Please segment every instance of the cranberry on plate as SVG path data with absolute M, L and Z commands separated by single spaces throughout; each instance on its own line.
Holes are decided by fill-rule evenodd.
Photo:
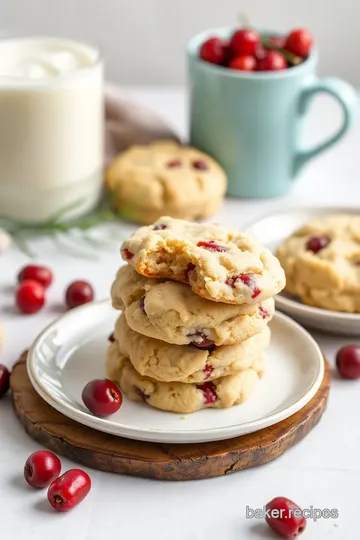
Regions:
M 28 484 L 36 488 L 43 488 L 48 486 L 59 476 L 61 469 L 61 463 L 58 457 L 50 451 L 37 451 L 30 455 L 26 461 L 24 468 L 24 477 Z
M 87 408 L 96 416 L 104 417 L 112 414 L 119 410 L 122 404 L 122 393 L 115 383 L 108 379 L 95 379 L 86 384 L 82 392 L 82 399 Z

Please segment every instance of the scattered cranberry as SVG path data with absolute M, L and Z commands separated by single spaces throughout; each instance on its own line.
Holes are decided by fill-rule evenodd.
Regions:
M 153 230 L 157 231 L 158 230 L 164 230 L 168 228 L 166 224 L 160 223 L 158 224 L 156 224 L 153 228 Z
M 196 266 L 192 263 L 189 263 L 185 271 L 185 280 L 188 281 L 189 281 L 189 276 L 190 272 L 194 270 Z
M 167 167 L 170 168 L 177 168 L 181 167 L 181 161 L 179 159 L 175 159 L 173 160 L 172 160 L 167 163 Z
M 16 303 L 20 311 L 25 314 L 32 314 L 38 312 L 44 306 L 45 302 L 45 290 L 43 286 L 36 281 L 31 280 L 27 280 L 20 283 L 17 289 L 16 294 Z
M 308 56 L 311 50 L 313 43 L 313 38 L 311 34 L 308 30 L 304 29 L 295 29 L 287 36 L 285 44 L 285 48 L 289 51 L 298 56 L 304 59 Z
M 192 162 L 192 166 L 196 169 L 206 171 L 204 170 L 208 170 L 208 166 L 206 162 L 202 160 L 196 160 Z
M 215 64 L 219 65 L 224 63 L 226 58 L 227 48 L 226 44 L 221 38 L 217 37 L 209 37 L 201 46 L 199 51 L 199 55 L 202 60 Z
M 198 387 L 196 388 L 202 391 L 205 403 L 206 404 L 211 404 L 216 402 L 217 400 L 216 387 L 214 383 L 212 382 L 206 382 L 205 384 L 195 386 Z
M 256 59 L 254 56 L 248 55 L 241 55 L 233 58 L 230 62 L 228 67 L 231 69 L 245 71 L 253 71 L 256 69 L 257 63 Z
M 149 398 L 149 395 L 148 395 L 139 388 L 137 387 L 135 387 L 135 389 L 136 393 L 140 396 L 143 401 L 147 401 L 145 400 Z
M 43 488 L 48 486 L 59 476 L 61 469 L 61 463 L 59 459 L 56 455 L 49 451 L 37 451 L 30 455 L 26 461 L 24 468 L 24 476 L 27 483 L 33 487 L 38 488 Z
M 254 55 L 258 44 L 260 42 L 260 38 L 259 33 L 253 30 L 249 29 L 241 29 L 234 32 L 229 44 L 229 48 L 232 56 L 239 55 Z
M 206 365 L 203 370 L 204 376 L 205 374 L 205 379 L 208 379 L 210 377 L 214 370 L 213 366 L 209 365 L 211 364 L 206 364 Z
M 47 496 L 50 504 L 53 508 L 59 512 L 67 512 L 80 503 L 88 494 L 91 488 L 91 480 L 89 476 L 86 472 L 79 469 L 70 469 L 61 476 L 59 477 L 50 485 Z
M 259 306 L 259 313 L 263 320 L 264 319 L 265 319 L 269 317 L 269 313 L 265 310 L 261 307 L 263 306 Z
M 125 260 L 131 260 L 134 256 L 134 255 L 129 249 L 125 248 L 122 249 L 122 254 Z
M 199 241 L 197 244 L 198 247 L 201 247 L 210 251 L 215 252 L 224 252 L 228 251 L 228 248 L 219 244 L 212 240 L 208 240 L 210 241 Z
M 20 283 L 26 280 L 30 280 L 35 281 L 41 284 L 45 288 L 49 287 L 53 281 L 53 277 L 52 273 L 50 269 L 44 266 L 34 265 L 27 265 L 22 269 L 18 275 L 18 282 Z
M 10 373 L 8 369 L 5 365 L 1 364 L 0 365 L 0 398 L 1 398 L 6 394 L 9 389 L 10 383 Z
M 108 379 L 95 379 L 86 384 L 82 392 L 82 399 L 87 408 L 94 414 L 97 416 L 104 417 L 112 414 L 119 410 L 122 404 L 122 395 L 120 390 L 116 385 L 116 384 Z
M 324 235 L 325 236 L 314 236 L 310 238 L 309 239 L 306 244 L 306 249 L 313 252 L 313 253 L 317 253 L 321 250 L 325 248 L 330 242 L 330 238 Z
M 306 518 L 302 516 L 302 512 L 299 506 L 290 500 L 284 497 L 276 497 L 266 505 L 266 521 L 270 528 L 280 536 L 287 539 L 295 538 L 301 534 L 306 529 Z
M 258 62 L 257 69 L 259 71 L 274 71 L 283 70 L 288 67 L 286 60 L 283 54 L 277 51 L 270 50 L 267 54 L 264 59 L 263 59 Z
M 349 379 L 356 379 L 360 378 L 360 346 L 354 345 L 348 345 L 341 348 L 338 352 L 336 356 L 336 365 L 340 375 L 344 378 Z
M 191 342 L 191 345 L 193 345 L 198 348 L 203 349 L 212 350 L 215 348 L 215 344 L 213 340 L 208 339 L 208 338 L 205 333 L 204 333 L 200 331 L 196 331 L 187 335 L 190 337 L 196 338 Z
M 108 338 L 108 340 L 110 343 L 114 343 L 115 341 L 115 337 L 113 332 Z
M 71 309 L 90 302 L 94 299 L 94 292 L 92 286 L 88 282 L 79 280 L 72 283 L 68 288 L 66 292 L 65 299 L 67 307 Z

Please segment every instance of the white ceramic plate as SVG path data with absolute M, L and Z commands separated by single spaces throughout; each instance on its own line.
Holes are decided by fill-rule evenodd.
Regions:
M 263 378 L 247 403 L 223 410 L 206 409 L 186 416 L 157 410 L 144 403 L 132 402 L 125 398 L 121 410 L 107 418 L 97 418 L 87 411 L 81 400 L 81 390 L 89 380 L 105 376 L 104 367 L 109 335 L 119 314 L 112 309 L 108 300 L 86 305 L 69 312 L 47 327 L 37 339 L 28 354 L 27 367 L 32 384 L 43 399 L 60 412 L 78 422 L 98 430 L 133 439 L 171 443 L 205 442 L 230 438 L 255 431 L 278 422 L 299 410 L 314 396 L 322 380 L 324 368 L 322 355 L 317 344 L 305 330 L 285 315 L 277 313 L 271 323 L 272 340 L 266 355 L 266 370 Z
M 245 232 L 250 235 L 258 242 L 268 247 L 274 252 L 279 244 L 287 237 L 298 228 L 307 222 L 325 215 L 343 213 L 360 215 L 360 209 L 344 207 L 315 207 L 311 208 L 297 208 L 265 216 L 249 225 Z M 330 333 L 348 335 L 360 335 L 360 314 L 350 314 L 308 306 L 293 298 L 289 297 L 282 293 L 275 298 L 277 308 L 295 319 L 305 326 L 318 329 Z

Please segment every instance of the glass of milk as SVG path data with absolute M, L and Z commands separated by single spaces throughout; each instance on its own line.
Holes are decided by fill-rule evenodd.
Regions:
M 63 213 L 67 208 L 66 218 L 74 218 L 89 212 L 98 203 L 102 190 L 104 119 L 103 92 L 103 65 L 97 48 L 81 43 L 57 38 L 35 37 L 28 38 L 0 40 L 0 218 L 7 218 L 21 222 L 41 222 Z

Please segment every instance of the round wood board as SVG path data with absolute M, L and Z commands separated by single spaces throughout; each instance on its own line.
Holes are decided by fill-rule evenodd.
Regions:
M 58 454 L 92 468 L 110 472 L 164 480 L 187 480 L 208 478 L 227 474 L 266 463 L 276 458 L 307 435 L 320 419 L 325 409 L 330 387 L 330 368 L 325 359 L 325 372 L 323 381 L 316 395 L 304 408 L 284 421 L 254 433 L 228 440 L 197 444 L 165 444 L 144 442 L 117 437 L 84 426 L 66 417 L 47 404 L 34 390 L 28 377 L 26 369 L 26 352 L 13 367 L 10 381 L 14 410 L 30 436 L 44 446 Z

